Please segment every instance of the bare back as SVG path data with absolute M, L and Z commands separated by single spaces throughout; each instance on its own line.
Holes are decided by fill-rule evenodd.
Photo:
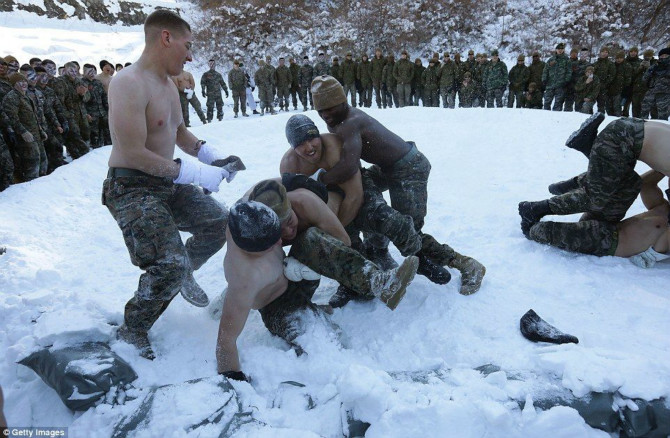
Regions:
M 655 170 L 662 173 L 667 176 L 670 176 L 670 124 L 665 122 L 653 121 L 649 121 L 644 124 L 644 140 L 642 150 L 639 159 Z

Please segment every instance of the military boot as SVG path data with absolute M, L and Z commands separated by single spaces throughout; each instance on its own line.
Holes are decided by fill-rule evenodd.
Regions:
M 242 115 L 244 117 L 249 117 L 249 115 L 245 112 L 243 112 Z
M 368 259 L 377 265 L 384 270 L 390 270 L 399 267 L 397 263 L 390 254 L 387 248 L 378 248 L 371 245 L 366 245 L 365 249 L 365 253 Z
M 521 229 L 524 235 L 528 238 L 529 236 L 530 228 L 537 223 L 545 216 L 552 213 L 547 199 L 543 201 L 531 202 L 526 201 L 519 203 L 518 210 L 521 217 Z
M 449 267 L 454 268 L 461 272 L 461 286 L 459 292 L 463 295 L 470 295 L 476 292 L 480 289 L 483 278 L 486 272 L 486 268 L 476 260 L 470 257 L 457 253 L 454 258 L 448 265 Z
M 207 307 L 209 304 L 209 299 L 206 294 L 202 289 L 196 282 L 192 274 L 188 274 L 183 282 L 180 292 L 183 298 L 188 302 L 193 305 L 197 307 Z
M 253 110 L 252 114 L 256 114 L 256 115 L 260 114 L 257 110 Z
M 150 343 L 146 332 L 129 329 L 126 324 L 122 324 L 117 331 L 117 338 L 136 347 L 139 351 L 141 356 L 149 360 L 155 360 L 155 354 Z
M 426 256 L 420 252 L 417 254 L 419 261 L 419 265 L 417 271 L 419 274 L 424 276 L 434 283 L 442 285 L 447 283 L 451 280 L 451 275 L 448 270 L 443 267 L 438 265 L 432 261 Z
M 333 308 L 339 308 L 345 306 L 349 301 L 364 302 L 369 301 L 374 299 L 376 297 L 373 295 L 364 295 L 360 294 L 353 290 L 342 285 L 340 285 L 337 290 L 335 294 L 333 294 L 329 300 L 329 305 Z
M 548 185 L 548 191 L 552 194 L 558 196 L 576 189 L 579 188 L 578 177 L 573 177 L 573 178 Z
M 377 271 L 372 274 L 371 283 L 371 289 L 373 294 L 386 304 L 389 309 L 394 310 L 405 295 L 407 286 L 411 283 L 417 271 L 419 264 L 419 259 L 415 256 L 408 256 L 398 268 L 388 271 Z
M 582 124 L 578 130 L 572 133 L 566 142 L 566 146 L 583 153 L 588 158 L 590 155 L 593 145 L 598 133 L 598 128 L 606 116 L 602 112 L 598 112 L 591 116 L 584 122 Z

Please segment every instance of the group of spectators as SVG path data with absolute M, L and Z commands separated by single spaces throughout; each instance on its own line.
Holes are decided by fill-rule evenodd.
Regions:
M 32 58 L 22 66 L 15 57 L 8 55 L 0 60 L 0 191 L 15 183 L 28 181 L 50 173 L 59 166 L 66 164 L 64 148 L 71 159 L 79 158 L 94 148 L 111 143 L 108 121 L 107 90 L 113 74 L 125 67 L 103 60 L 99 62 L 100 72 L 94 64 L 84 64 L 83 69 L 77 61 L 68 62 L 59 68 L 51 59 Z

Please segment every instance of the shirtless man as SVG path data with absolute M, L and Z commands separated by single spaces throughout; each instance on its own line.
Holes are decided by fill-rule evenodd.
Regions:
M 192 60 L 190 26 L 176 14 L 167 10 L 157 10 L 148 16 L 145 22 L 145 48 L 138 61 L 114 76 L 109 89 L 109 120 L 113 143 L 109 161 L 109 174 L 103 185 L 103 201 L 120 227 L 133 264 L 143 269 L 135 296 L 125 305 L 124 324 L 117 330 L 120 338 L 138 347 L 142 356 L 152 359 L 154 354 L 148 339 L 148 331 L 178 293 L 192 304 L 203 307 L 208 305 L 207 296 L 194 280 L 192 273 L 201 266 L 224 245 L 227 213 L 217 201 L 205 195 L 199 185 L 211 191 L 218 191 L 221 182 L 225 177 L 229 183 L 234 176 L 222 168 L 208 165 L 221 157 L 215 149 L 205 144 L 186 129 L 180 109 L 178 92 L 170 77 L 180 73 L 185 63 Z M 186 153 L 200 160 L 173 160 L 175 144 Z M 194 235 L 183 244 L 179 231 L 188 231 Z
M 199 101 L 195 93 L 195 80 L 191 73 L 183 70 L 179 75 L 177 75 L 172 78 L 179 91 L 179 97 L 184 120 L 186 127 L 190 127 L 189 110 L 189 103 L 193 106 L 198 116 L 203 124 L 208 123 Z
M 519 203 L 522 231 L 527 238 L 581 252 L 580 245 L 588 245 L 587 241 L 580 237 L 571 235 L 572 228 L 562 229 L 546 226 L 535 227 L 544 216 L 552 214 L 561 215 L 584 213 L 580 221 L 594 220 L 600 234 L 608 235 L 623 219 L 640 192 L 643 182 L 635 170 L 638 159 L 662 175 L 670 176 L 670 127 L 667 123 L 630 118 L 621 118 L 611 123 L 598 134 L 597 127 L 604 117 L 600 114 L 594 114 L 568 140 L 566 145 L 582 152 L 590 158 L 587 172 L 572 180 L 573 187 L 563 183 L 560 188 L 561 194 L 542 201 Z M 588 252 L 597 255 L 614 255 L 610 245 L 595 252 Z
M 95 78 L 102 82 L 105 92 L 108 93 L 109 91 L 109 85 L 113 76 L 115 71 L 113 66 L 109 61 L 103 60 L 99 63 L 101 71 Z
M 412 217 L 415 229 L 422 237 L 422 249 L 416 253 L 420 260 L 419 273 L 439 284 L 448 283 L 451 275 L 441 266 L 448 266 L 459 270 L 462 274 L 460 293 L 468 295 L 479 290 L 486 268 L 473 258 L 461 255 L 445 244 L 440 244 L 431 236 L 421 231 L 427 211 L 427 182 L 431 167 L 427 158 L 419 152 L 414 143 L 406 142 L 364 112 L 347 104 L 343 89 L 337 80 L 330 76 L 319 76 L 312 81 L 312 93 L 317 111 L 328 127 L 329 132 L 336 134 L 343 142 L 341 160 L 329 170 L 320 169 L 315 176 L 320 181 L 327 185 L 340 183 L 347 180 L 359 170 L 361 159 L 372 164 L 370 168 L 364 170 L 363 180 L 367 177 L 381 190 L 389 190 L 392 208 Z M 375 247 L 375 257 L 370 257 L 374 261 L 380 258 L 390 258 L 387 248 L 389 239 L 379 235 L 365 241 Z
M 251 309 L 259 309 L 264 323 L 271 333 L 281 337 L 295 347 L 299 354 L 302 350 L 295 342 L 296 337 L 304 331 L 302 327 L 324 320 L 331 330 L 339 331 L 323 311 L 311 303 L 311 298 L 319 284 L 319 276 L 296 260 L 314 260 L 316 254 L 320 273 L 348 282 L 352 287 L 365 288 L 393 309 L 399 302 L 416 271 L 418 262 L 415 257 L 407 258 L 400 267 L 392 271 L 382 271 L 370 262 L 361 262 L 363 258 L 336 238 L 311 225 L 312 218 L 298 219 L 292 208 L 300 209 L 310 206 L 319 208 L 333 225 L 340 223 L 320 199 L 305 189 L 299 189 L 288 195 L 280 184 L 273 180 L 266 180 L 255 186 L 249 197 L 264 202 L 241 200 L 231 208 L 229 224 L 226 234 L 229 246 L 224 261 L 224 268 L 228 286 L 223 305 L 216 352 L 218 372 L 229 378 L 247 380 L 241 369 L 236 342 L 245 324 Z M 292 243 L 290 257 L 286 258 L 281 245 Z M 350 261 L 338 264 L 338 259 Z M 299 210 L 301 216 L 306 212 Z

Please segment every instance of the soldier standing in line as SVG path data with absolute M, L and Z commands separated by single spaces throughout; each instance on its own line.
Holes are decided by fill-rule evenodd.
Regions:
M 92 148 L 97 148 L 104 145 L 104 122 L 107 121 L 107 103 L 106 94 L 103 84 L 99 80 L 95 79 L 97 71 L 94 65 L 90 64 L 84 64 L 84 72 L 83 81 L 87 87 L 91 98 L 86 103 L 86 107 L 90 129 L 90 144 Z
M 273 106 L 275 102 L 275 98 L 277 95 L 277 87 L 276 68 L 272 64 L 272 57 L 267 54 L 265 62 L 265 68 L 270 72 L 268 73 L 270 76 L 272 85 L 271 90 L 271 100 Z
M 357 70 L 357 78 L 360 82 L 361 86 L 361 94 L 362 102 L 365 107 L 371 107 L 373 86 L 372 77 L 372 65 L 368 58 L 367 54 L 363 54 L 361 63 L 359 63 Z
M 458 89 L 459 105 L 460 108 L 472 108 L 474 103 L 477 91 L 477 87 L 472 78 L 472 74 L 470 71 L 466 71 L 463 76 L 463 80 Z
M 331 70 L 331 75 L 337 79 L 340 83 L 341 84 L 343 84 L 342 77 L 341 69 L 341 65 L 339 63 L 339 59 L 338 57 L 334 57 L 330 68 Z
M 244 64 L 240 60 L 239 67 L 243 72 L 246 79 L 246 102 L 251 110 L 252 110 L 252 114 L 258 115 L 260 114 L 257 110 L 257 105 L 253 93 L 255 90 L 256 86 L 253 78 L 248 74 L 244 68 Z M 247 109 L 245 108 L 243 112 Z
M 208 123 L 202 109 L 200 102 L 195 94 L 195 81 L 193 75 L 189 72 L 183 70 L 182 73 L 171 78 L 178 88 L 183 117 L 186 127 L 190 127 L 189 108 L 189 104 L 193 106 L 198 116 L 203 124 Z
M 608 90 L 608 104 L 607 113 L 616 116 L 621 116 L 622 106 L 622 96 L 625 90 L 630 86 L 632 79 L 632 68 L 629 63 L 625 62 L 625 53 L 622 51 L 618 51 L 615 57 L 615 74 Z
M 580 78 L 575 86 L 576 89 L 577 103 L 580 112 L 587 114 L 593 114 L 593 108 L 600 93 L 601 84 L 599 78 L 594 74 L 595 70 L 594 66 L 590 65 L 586 67 L 584 75 Z
M 308 107 L 307 106 L 309 101 L 310 109 L 314 109 L 313 104 L 311 90 L 311 83 L 313 79 L 314 75 L 314 70 L 309 61 L 309 57 L 304 55 L 303 60 L 303 65 L 300 69 L 298 79 L 299 81 L 300 99 L 303 106 L 303 111 L 307 111 Z
M 590 65 L 590 54 L 588 48 L 582 48 L 579 55 L 579 59 L 577 67 L 576 76 L 574 80 L 574 86 L 576 86 L 577 81 L 585 75 L 585 70 L 588 65 Z M 576 89 L 575 94 L 574 110 L 580 113 L 581 109 L 581 102 L 576 97 Z
M 255 82 L 259 90 L 259 97 L 261 109 L 260 114 L 262 116 L 266 113 L 277 114 L 273 107 L 273 100 L 274 96 L 273 89 L 275 85 L 275 70 L 273 67 L 262 60 L 259 60 L 259 67 L 254 76 Z
M 77 78 L 77 70 L 75 65 L 71 63 L 66 63 L 63 69 L 64 75 L 49 82 L 62 105 L 67 123 L 63 126 L 64 132 L 64 141 L 68 153 L 73 159 L 77 159 L 90 151 L 90 147 L 87 143 L 89 132 L 85 109 L 82 99 L 90 98 L 87 87 Z M 47 73 L 51 76 L 56 65 L 48 62 L 45 66 Z M 80 128 L 85 125 L 85 132 Z
M 299 76 L 300 67 L 295 61 L 294 57 L 289 57 L 289 69 L 291 76 L 290 93 L 294 110 L 298 110 L 297 109 L 298 96 L 300 87 Z
M 538 88 L 538 89 L 543 96 L 544 88 L 542 82 L 543 73 L 545 66 L 545 62 L 541 60 L 539 51 L 534 51 L 532 54 L 532 61 L 529 67 L 530 76 L 529 79 L 529 83 L 534 82 Z
M 343 86 L 345 96 L 349 96 L 351 93 L 351 106 L 356 107 L 356 65 L 352 58 L 352 54 L 347 52 L 344 62 L 341 67 Z
M 45 147 L 45 143 L 48 138 L 49 124 L 57 121 L 52 109 L 46 107 L 46 100 L 44 95 L 37 87 L 38 77 L 36 71 L 29 65 L 25 64 L 20 68 L 20 73 L 27 79 L 28 85 L 26 96 L 31 100 L 37 119 L 41 135 L 38 143 L 40 150 L 40 156 L 43 157 L 40 164 L 40 177 L 49 173 L 48 156 Z
M 423 71 L 421 79 L 422 81 L 424 95 L 423 100 L 424 107 L 439 107 L 439 71 L 436 64 L 437 60 L 433 58 L 430 58 L 428 67 Z
M 564 103 L 563 110 L 565 112 L 572 112 L 574 108 L 575 98 L 575 91 L 574 87 L 577 81 L 581 74 L 580 69 L 580 60 L 578 59 L 578 55 L 579 51 L 573 47 L 570 52 L 569 60 L 569 64 L 571 72 L 570 79 L 566 86 L 566 90 Z
M 407 51 L 403 50 L 401 54 L 401 59 L 393 66 L 393 76 L 397 83 L 398 99 L 400 108 L 411 105 L 411 86 L 414 70 L 414 66 L 409 60 Z
M 393 108 L 395 101 L 395 107 L 398 108 L 398 103 L 397 84 L 394 76 L 393 75 L 393 71 L 395 63 L 395 58 L 393 54 L 389 54 L 382 73 L 382 91 L 383 89 L 382 100 L 383 108 Z
M 455 84 L 457 73 L 455 63 L 451 59 L 449 53 L 445 52 L 443 55 L 443 63 L 439 70 L 439 76 L 440 92 L 442 99 L 443 108 L 455 108 Z
M 330 67 L 326 61 L 324 52 L 320 52 L 318 55 L 318 62 L 314 65 L 313 74 L 313 78 L 322 75 L 330 75 Z
M 35 68 L 35 72 L 37 75 L 37 86 L 44 97 L 44 108 L 47 121 L 47 138 L 44 143 L 45 153 L 46 151 L 48 165 L 47 170 L 47 174 L 53 172 L 56 168 L 66 164 L 63 155 L 63 145 L 61 139 L 63 132 L 62 123 L 66 122 L 62 114 L 62 107 L 53 90 L 47 86 L 49 81 L 49 77 L 44 68 L 40 65 Z M 59 107 L 61 110 L 60 115 L 58 111 Z
M 65 107 L 56 90 L 63 86 L 60 82 L 65 79 L 61 77 L 58 78 L 54 77 L 57 70 L 56 65 L 51 59 L 45 59 L 42 63 L 47 75 L 46 82 L 46 86 L 43 90 L 47 100 L 47 105 L 53 108 L 60 124 L 62 130 L 57 130 L 56 136 L 59 143 L 65 145 L 68 154 L 73 158 L 77 158 L 85 154 L 89 149 L 85 142 L 81 139 L 79 134 L 70 133 L 70 116 L 69 112 Z M 50 162 L 50 166 L 55 164 Z M 78 127 L 76 128 L 78 133 Z
M 414 64 L 414 72 L 412 82 L 412 104 L 415 106 L 419 106 L 420 100 L 423 100 L 423 83 L 422 81 L 423 73 L 426 68 L 422 64 L 421 58 L 416 58 Z
M 600 81 L 600 93 L 597 99 L 598 111 L 604 113 L 606 112 L 608 97 L 608 91 L 616 72 L 615 64 L 609 60 L 609 50 L 606 46 L 600 49 L 599 58 L 594 65 L 594 73 Z
M 223 99 L 221 95 L 221 89 L 223 89 L 227 99 L 229 96 L 228 88 L 221 74 L 215 70 L 216 63 L 214 59 L 208 60 L 209 70 L 202 75 L 201 80 L 201 84 L 202 96 L 207 99 L 206 103 L 207 111 L 207 122 L 211 123 L 213 119 L 214 107 L 216 104 L 217 114 L 217 118 L 220 122 L 224 117 L 223 105 Z
M 516 108 L 523 108 L 523 95 L 527 87 L 530 75 L 530 72 L 528 68 L 525 64 L 525 56 L 521 53 L 517 58 L 517 63 L 509 72 L 509 93 L 507 103 L 507 108 L 512 108 L 516 99 Z
M 238 112 L 241 107 L 243 117 L 248 117 L 246 110 L 246 91 L 247 79 L 244 72 L 240 68 L 240 64 L 238 60 L 235 60 L 233 64 L 233 69 L 228 72 L 228 81 L 232 94 L 234 105 L 234 118 L 238 118 Z
M 544 96 L 544 110 L 562 111 L 567 85 L 570 81 L 572 76 L 572 72 L 569 58 L 564 54 L 565 46 L 563 42 L 556 45 L 556 52 L 547 62 L 543 71 L 542 80 L 545 89 Z
M 277 91 L 277 97 L 279 104 L 280 111 L 289 111 L 289 89 L 290 91 L 292 77 L 289 68 L 285 65 L 285 61 L 284 57 L 279 57 L 279 64 L 275 71 L 275 79 Z
M 642 115 L 646 118 L 647 113 L 651 113 L 653 118 L 661 120 L 668 120 L 670 113 L 670 48 L 667 47 L 659 51 L 659 58 L 656 64 L 652 66 L 644 73 L 643 78 L 647 85 L 648 89 L 642 103 Z M 657 114 L 652 113 L 655 106 Z
M 486 58 L 484 54 L 478 53 L 475 57 L 477 61 L 477 66 L 474 73 L 473 78 L 475 78 L 478 86 L 477 99 L 478 103 L 476 106 L 484 108 L 486 105 L 486 82 L 487 63 Z
M 508 73 L 507 68 L 504 62 L 500 61 L 497 50 L 493 50 L 491 54 L 492 58 L 487 68 L 485 77 L 486 79 L 487 101 L 487 108 L 493 108 L 495 103 L 495 107 L 499 108 L 503 108 L 503 95 L 508 83 Z
M 371 61 L 372 65 L 372 79 L 373 87 L 375 95 L 375 101 L 378 108 L 382 108 L 382 100 L 383 102 L 382 94 L 383 70 L 385 66 L 387 61 L 383 56 L 380 48 L 375 49 L 375 55 Z
M 4 190 L 13 183 L 14 173 L 15 169 L 14 164 L 10 150 L 10 146 L 14 149 L 17 142 L 16 135 L 10 125 L 9 119 L 1 108 L 0 111 L 0 192 Z M 0 105 L 4 98 L 13 88 L 9 82 L 7 76 L 7 68 L 8 64 L 4 58 L 0 57 Z
M 625 118 L 630 116 L 630 110 L 632 103 L 633 95 L 633 91 L 635 87 L 635 82 L 637 81 L 639 68 L 641 64 L 641 60 L 638 56 L 639 51 L 637 47 L 632 47 L 629 51 L 628 55 L 625 60 L 631 67 L 631 82 L 628 88 L 624 90 L 623 96 L 624 100 L 624 105 L 622 114 Z M 639 117 L 639 110 L 637 116 L 633 114 L 633 117 Z

